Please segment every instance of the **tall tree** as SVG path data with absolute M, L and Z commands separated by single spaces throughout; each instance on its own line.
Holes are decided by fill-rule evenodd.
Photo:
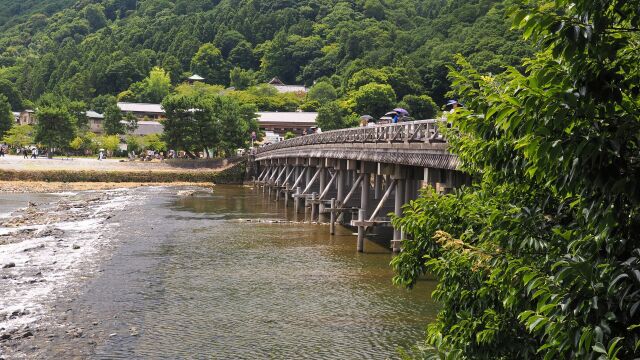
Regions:
M 37 123 L 35 127 L 35 141 L 42 144 L 46 145 L 48 149 L 47 157 L 52 158 L 54 149 L 62 149 L 67 148 L 75 136 L 75 128 L 72 117 L 69 112 L 65 107 L 40 107 L 36 113 Z
M 4 137 L 7 132 L 12 128 L 15 123 L 15 120 L 8 100 L 6 96 L 0 94 L 0 138 Z
M 124 134 L 124 127 L 121 122 L 123 118 L 122 112 L 119 107 L 115 104 L 110 104 L 105 110 L 104 115 L 103 126 L 104 132 L 108 135 Z
M 205 78 L 205 82 L 212 84 L 228 85 L 228 72 L 226 63 L 223 58 L 220 50 L 210 43 L 202 45 L 191 61 L 191 70 Z

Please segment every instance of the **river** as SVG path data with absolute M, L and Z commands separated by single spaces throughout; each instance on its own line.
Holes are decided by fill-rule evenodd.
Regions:
M 298 359 L 376 359 L 397 358 L 399 348 L 406 348 L 421 342 L 425 326 L 435 318 L 436 308 L 429 295 L 435 285 L 433 281 L 422 281 L 412 292 L 391 285 L 392 272 L 388 265 L 393 255 L 384 247 L 372 242 L 366 242 L 367 254 L 355 252 L 356 238 L 349 229 L 339 227 L 335 236 L 329 236 L 328 226 L 291 222 L 292 214 L 247 186 L 218 186 L 211 191 L 155 187 L 109 191 L 108 197 L 93 201 L 101 207 L 94 224 L 84 231 L 85 243 L 65 218 L 65 233 L 43 238 L 41 248 L 25 259 L 18 256 L 19 244 L 0 245 L 0 264 L 16 257 L 15 268 L 1 270 L 0 291 L 15 294 L 0 300 L 0 309 L 6 308 L 4 324 L 0 312 L 0 329 L 22 326 L 10 339 L 0 343 L 0 349 L 7 358 L 117 358 Z M 54 195 L 0 194 L 0 204 L 4 212 L 25 206 L 29 200 L 45 206 L 62 198 Z M 37 271 L 46 279 L 33 285 L 19 280 Z M 59 256 L 66 268 L 47 267 L 49 256 Z M 16 322 L 16 303 L 26 314 L 21 322 Z M 63 196 L 85 201 L 88 192 Z M 45 291 L 35 291 L 28 286 L 44 286 L 49 283 Z M 85 225 L 94 215 L 74 220 Z M 34 336 L 20 336 L 26 327 Z M 75 260 L 63 261 L 64 256 L 76 256 Z M 15 246 L 13 252 L 2 247 Z M 56 274 L 47 279 L 47 271 Z M 59 249 L 47 255 L 50 248 Z

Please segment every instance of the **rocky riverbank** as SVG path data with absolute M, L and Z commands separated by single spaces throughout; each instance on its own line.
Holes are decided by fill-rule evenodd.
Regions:
M 114 245 L 108 235 L 110 228 L 118 226 L 108 220 L 116 213 L 124 211 L 133 203 L 141 200 L 141 196 L 125 189 L 72 193 L 60 193 L 58 200 L 42 202 L 28 202 L 28 206 L 4 215 L 0 222 L 0 295 L 0 356 L 20 357 L 21 353 L 17 349 L 31 337 L 46 338 L 49 329 L 64 324 L 46 322 L 46 315 L 50 313 L 56 299 L 73 297 L 75 287 L 95 272 L 100 259 L 109 253 L 105 249 Z M 71 336 L 78 331 L 69 329 Z

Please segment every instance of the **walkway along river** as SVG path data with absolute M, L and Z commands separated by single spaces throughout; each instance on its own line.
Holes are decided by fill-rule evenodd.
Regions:
M 250 188 L 238 186 L 217 186 L 212 192 L 197 189 L 151 188 L 108 192 L 108 200 L 120 206 L 102 206 L 104 216 L 92 226 L 92 232 L 103 244 L 84 242 L 70 230 L 52 231 L 40 240 L 30 239 L 30 251 L 18 254 L 21 242 L 0 246 L 0 263 L 16 256 L 15 267 L 0 270 L 0 292 L 13 295 L 0 299 L 0 335 L 11 330 L 11 339 L 0 341 L 0 357 L 47 358 L 76 357 L 101 358 L 178 358 L 253 359 L 260 358 L 383 359 L 396 357 L 398 347 L 409 347 L 422 341 L 425 326 L 435 317 L 436 309 L 429 296 L 435 284 L 426 280 L 411 292 L 391 285 L 392 272 L 388 265 L 393 256 L 386 247 L 370 243 L 366 254 L 356 253 L 352 231 L 339 227 L 335 236 L 328 235 L 328 225 L 293 223 L 281 204 L 268 200 Z M 0 203 L 4 208 L 26 206 L 28 201 L 50 206 L 61 198 L 67 200 L 105 192 L 88 192 L 61 196 L 0 194 Z M 61 258 L 74 251 L 88 251 L 77 260 L 64 262 Z M 66 268 L 57 268 L 50 255 L 61 259 Z M 32 284 L 24 279 L 43 277 Z M 34 335 L 21 338 L 24 331 Z M 49 221 L 49 229 L 58 224 Z

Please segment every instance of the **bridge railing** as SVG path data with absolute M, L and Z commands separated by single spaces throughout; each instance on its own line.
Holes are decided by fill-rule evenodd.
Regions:
M 420 142 L 443 141 L 442 135 L 438 131 L 438 127 L 444 125 L 445 121 L 438 119 L 432 119 L 428 120 L 424 120 L 372 126 L 352 128 L 328 131 L 318 134 L 313 134 L 299 137 L 264 146 L 257 149 L 257 153 L 261 153 L 285 148 L 312 145 L 346 143 L 403 143 Z

